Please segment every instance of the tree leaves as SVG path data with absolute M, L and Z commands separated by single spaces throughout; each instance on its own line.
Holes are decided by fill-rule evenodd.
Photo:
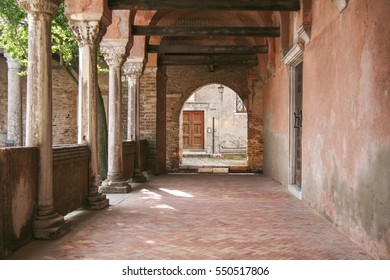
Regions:
M 16 0 L 0 0 L 0 48 L 3 48 L 5 53 L 9 54 L 13 57 L 19 59 L 21 65 L 26 66 L 27 64 L 28 50 L 28 22 L 26 13 L 19 7 Z M 77 69 L 77 62 L 78 48 L 77 43 L 70 31 L 67 18 L 64 14 L 64 7 L 61 3 L 57 12 L 53 15 L 52 26 L 52 53 L 55 58 L 58 58 L 59 62 L 63 67 Z

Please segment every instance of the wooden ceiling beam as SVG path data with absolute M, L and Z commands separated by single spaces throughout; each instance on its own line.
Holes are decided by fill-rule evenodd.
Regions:
M 183 1 L 173 0 L 108 0 L 108 5 L 110 9 L 115 10 L 193 10 L 206 10 L 229 11 L 298 11 L 300 8 L 300 0 L 211 0 L 187 0 Z
M 280 37 L 280 27 L 187 27 L 165 26 L 142 26 L 136 25 L 132 27 L 132 34 L 136 36 L 221 36 L 244 37 Z
M 248 46 L 226 45 L 172 45 L 166 44 L 168 45 L 147 45 L 147 52 L 152 53 L 180 54 L 249 54 L 264 53 L 268 53 L 268 46 L 264 45 L 258 46 Z
M 159 57 L 158 62 L 159 66 L 183 66 L 204 65 L 212 67 L 216 66 L 231 65 L 239 65 L 254 66 L 258 65 L 258 61 L 256 55 L 195 55 L 167 55 Z

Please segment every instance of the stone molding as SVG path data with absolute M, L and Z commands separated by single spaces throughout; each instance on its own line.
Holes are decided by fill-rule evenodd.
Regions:
M 126 51 L 126 47 L 124 46 L 101 46 L 100 48 L 101 52 L 103 55 L 105 60 L 109 67 L 114 67 L 119 68 L 123 65 L 125 57 Z
M 281 54 L 283 63 L 290 66 L 295 67 L 300 63 L 303 61 L 303 53 L 304 47 L 302 43 L 297 43 L 299 44 L 295 44 L 286 54 L 282 53 Z
M 340 13 L 347 7 L 348 1 L 349 0 L 331 0 L 336 6 L 337 4 L 338 10 L 339 8 Z
M 106 26 L 99 21 L 93 20 L 95 21 L 78 21 L 70 20 L 69 23 L 70 28 L 74 36 L 78 43 L 79 47 L 89 46 L 93 46 L 98 44 L 101 40 L 103 36 L 106 31 Z
M 63 1 L 64 0 L 18 0 L 18 4 L 28 13 L 46 13 L 51 15 L 55 13 L 57 11 L 58 7 Z
M 311 39 L 311 26 L 307 24 L 303 24 L 305 25 L 300 26 L 297 31 L 299 36 L 305 43 L 305 44 L 309 44 Z

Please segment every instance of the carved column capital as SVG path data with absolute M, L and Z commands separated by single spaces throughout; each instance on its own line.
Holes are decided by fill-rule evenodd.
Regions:
M 112 67 L 116 67 L 120 68 L 123 64 L 125 57 L 126 51 L 126 47 L 124 46 L 101 46 L 100 49 L 108 66 Z
M 7 63 L 8 69 L 15 69 L 20 70 L 21 68 L 21 66 L 18 59 L 14 58 L 10 55 L 9 54 L 5 54 L 6 60 L 7 58 Z
M 99 21 L 95 20 L 91 21 L 81 21 L 69 20 L 69 25 L 76 40 L 77 40 L 79 47 L 82 47 L 90 45 L 97 45 L 101 40 L 107 29 L 106 26 Z
M 52 15 L 53 14 L 57 11 L 58 7 L 63 1 L 64 0 L 18 0 L 18 4 L 23 8 L 25 12 L 30 13 L 44 13 Z
M 143 69 L 143 63 L 144 62 L 127 60 L 124 64 L 124 74 L 130 77 L 134 77 L 138 78 L 142 75 Z

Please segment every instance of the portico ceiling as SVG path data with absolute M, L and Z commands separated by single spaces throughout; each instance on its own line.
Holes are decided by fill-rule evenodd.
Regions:
M 300 7 L 300 0 L 294 0 L 192 0 L 181 1 L 173 0 L 108 0 L 110 9 L 122 9 L 137 10 L 137 14 L 141 11 L 154 11 L 154 15 L 147 25 L 135 23 L 132 28 L 133 36 L 146 36 L 146 52 L 158 53 L 160 64 L 171 65 L 181 65 L 208 64 L 218 62 L 224 65 L 242 65 L 247 61 L 249 65 L 254 65 L 258 55 L 265 55 L 268 50 L 268 38 L 280 37 L 280 28 L 271 21 L 273 11 L 297 11 Z

